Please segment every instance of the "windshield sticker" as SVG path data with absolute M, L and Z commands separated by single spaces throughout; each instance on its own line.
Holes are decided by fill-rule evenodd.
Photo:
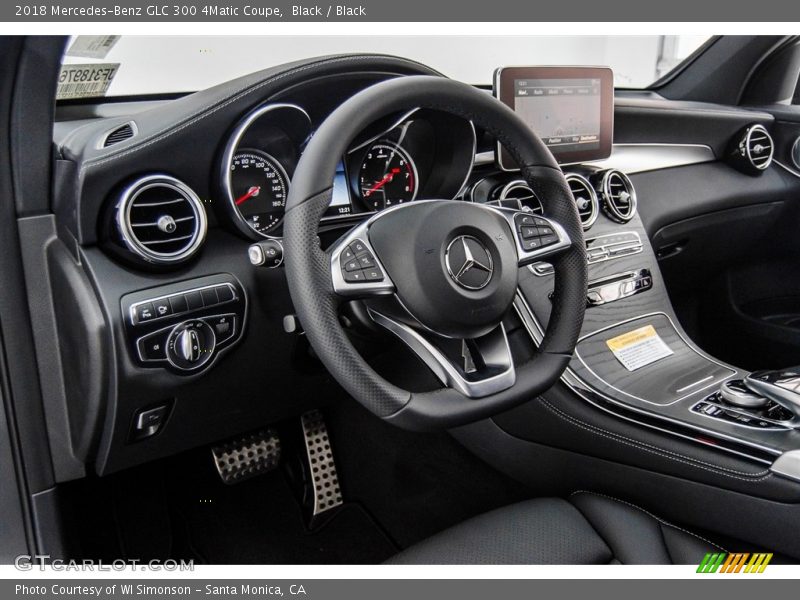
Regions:
M 103 60 L 121 37 L 117 35 L 95 36 L 88 35 L 77 36 L 66 52 L 67 56 L 96 59 Z
M 613 338 L 606 341 L 607 346 L 627 370 L 634 371 L 673 354 L 673 352 L 660 337 L 652 325 L 648 325 Z
M 92 64 L 70 64 L 62 65 L 57 88 L 57 100 L 104 96 L 118 71 L 120 63 L 94 63 Z

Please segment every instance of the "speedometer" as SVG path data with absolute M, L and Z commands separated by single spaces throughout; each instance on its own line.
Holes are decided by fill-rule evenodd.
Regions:
M 234 154 L 229 167 L 230 171 L 229 199 L 238 215 L 248 226 L 261 235 L 268 235 L 276 229 L 283 219 L 288 191 L 288 178 L 285 171 L 279 162 L 267 153 L 256 150 L 242 150 Z
M 361 196 L 367 205 L 374 210 L 381 210 L 387 207 L 414 200 L 417 194 L 418 182 L 416 167 L 408 153 L 399 145 L 386 141 L 379 141 L 371 146 L 366 153 L 360 167 L 358 180 Z

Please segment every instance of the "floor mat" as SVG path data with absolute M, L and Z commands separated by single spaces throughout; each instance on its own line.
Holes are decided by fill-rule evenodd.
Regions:
M 375 564 L 383 562 L 398 550 L 363 507 L 354 503 L 346 503 L 323 525 L 310 532 L 306 527 L 302 511 L 283 473 L 277 471 L 231 486 L 225 485 L 217 478 L 204 473 L 185 474 L 173 480 L 171 498 L 176 532 L 199 561 L 211 564 Z

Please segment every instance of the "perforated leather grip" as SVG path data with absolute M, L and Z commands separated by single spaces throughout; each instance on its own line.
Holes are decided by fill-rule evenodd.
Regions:
M 313 347 L 324 364 L 348 392 L 375 414 L 407 428 L 430 429 L 455 426 L 500 412 L 533 397 L 553 384 L 565 369 L 578 338 L 585 308 L 587 278 L 584 240 L 578 214 L 566 181 L 553 156 L 542 142 L 514 112 L 487 94 L 465 84 L 438 77 L 414 76 L 395 79 L 374 85 L 349 99 L 333 112 L 319 128 L 306 149 L 295 172 L 288 200 L 284 229 L 284 241 L 288 282 L 295 308 Z M 542 347 L 530 361 L 517 367 L 517 383 L 511 388 L 493 396 L 472 400 L 451 389 L 413 395 L 388 383 L 366 364 L 349 341 L 337 319 L 337 299 L 332 290 L 329 257 L 320 249 L 317 235 L 319 223 L 330 201 L 332 181 L 340 158 L 363 128 L 382 117 L 415 107 L 442 110 L 470 120 L 496 137 L 509 151 L 521 167 L 521 173 L 542 203 L 547 216 L 556 220 L 565 228 L 574 244 L 553 262 L 556 283 L 552 314 Z

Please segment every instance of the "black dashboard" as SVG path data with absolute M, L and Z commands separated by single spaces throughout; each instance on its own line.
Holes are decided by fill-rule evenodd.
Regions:
M 324 58 L 284 65 L 174 100 L 97 106 L 91 115 L 66 106 L 56 125 L 56 225 L 46 244 L 46 260 L 56 293 L 50 316 L 65 352 L 86 357 L 81 366 L 63 375 L 62 419 L 50 419 L 51 439 L 70 440 L 55 466 L 59 481 L 84 476 L 88 464 L 100 475 L 253 429 L 336 399 L 340 392 L 295 327 L 284 325 L 293 312 L 282 269 L 253 268 L 247 249 L 256 241 L 280 242 L 283 212 L 295 167 L 314 129 L 345 99 L 379 80 L 413 74 L 439 75 L 421 64 L 393 57 L 355 55 Z M 458 199 L 541 212 L 541 204 L 516 173 L 499 170 L 494 158 L 495 140 L 465 120 L 437 110 L 413 110 L 370 125 L 340 160 L 332 203 L 319 231 L 324 246 L 376 212 L 400 203 L 426 199 Z M 615 154 L 607 162 L 564 167 L 588 239 L 587 259 L 608 276 L 610 261 L 648 251 L 648 221 L 636 212 L 644 202 L 658 206 L 667 200 L 648 197 L 648 180 L 656 173 L 716 169 L 732 136 L 744 126 L 770 126 L 770 114 L 721 107 L 712 112 L 650 98 L 617 96 Z M 769 172 L 760 181 L 761 199 L 775 198 L 784 189 L 783 174 Z M 528 285 L 534 286 L 549 274 L 545 263 L 530 270 Z M 747 182 L 748 176 L 726 166 L 724 178 Z M 674 140 L 676 119 L 684 125 L 682 139 Z M 646 112 L 648 127 L 635 126 Z

